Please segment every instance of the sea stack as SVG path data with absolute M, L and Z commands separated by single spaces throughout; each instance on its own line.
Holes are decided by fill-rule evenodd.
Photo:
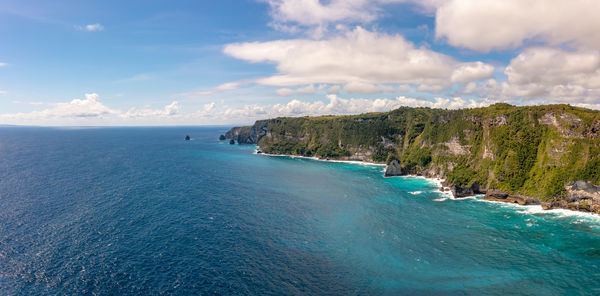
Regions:
M 190 140 L 190 136 L 188 135 L 186 135 L 185 138 L 186 141 L 189 141 Z
M 235 145 L 235 140 L 231 139 L 229 142 L 229 144 L 233 145 L 234 143 Z
M 398 159 L 394 159 L 389 163 L 387 164 L 385 174 L 384 176 L 388 177 L 393 176 L 401 176 L 402 174 L 402 170 L 400 161 L 396 160 Z
M 223 134 L 219 136 L 219 140 L 220 140 L 222 141 L 226 139 L 225 134 L 224 136 Z

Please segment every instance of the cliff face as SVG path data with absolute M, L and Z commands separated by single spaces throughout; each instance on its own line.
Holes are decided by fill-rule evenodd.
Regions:
M 353 116 L 333 116 L 290 118 L 280 118 L 258 121 L 251 127 L 235 127 L 225 135 L 242 143 L 258 144 L 265 153 L 290 154 L 335 159 L 371 161 L 386 164 L 396 160 L 391 175 L 404 174 L 415 174 L 446 179 L 458 195 L 487 192 L 493 189 L 498 195 L 488 197 L 502 199 L 503 194 L 516 199 L 522 196 L 550 203 L 567 199 L 570 191 L 566 186 L 571 181 L 584 180 L 597 185 L 600 181 L 600 112 L 565 105 L 532 106 L 518 107 L 502 103 L 484 108 L 453 110 L 403 107 L 390 112 L 365 114 Z

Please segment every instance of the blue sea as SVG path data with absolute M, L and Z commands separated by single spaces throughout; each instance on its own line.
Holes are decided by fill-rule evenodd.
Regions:
M 478 199 L 452 200 L 442 195 L 431 181 L 413 177 L 383 178 L 382 166 L 336 163 L 297 158 L 257 155 L 252 145 L 231 145 L 216 138 L 228 129 L 223 127 L 123 128 L 60 128 L 0 127 L 0 295 L 600 295 L 600 218 L 563 212 L 540 213 L 537 209 L 482 201 Z M 191 134 L 192 141 L 183 141 L 185 134 Z

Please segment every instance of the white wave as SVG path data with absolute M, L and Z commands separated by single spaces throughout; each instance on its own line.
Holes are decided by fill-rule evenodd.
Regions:
M 408 175 L 399 177 L 404 178 L 416 178 L 426 180 L 431 184 L 436 186 L 436 191 L 442 196 L 432 201 L 441 202 L 448 200 L 453 200 L 457 201 L 462 200 L 474 200 L 482 202 L 488 202 L 502 205 L 508 207 L 516 208 L 517 212 L 535 215 L 544 214 L 549 214 L 560 217 L 580 217 L 585 219 L 583 220 L 576 220 L 574 223 L 578 221 L 592 221 L 600 223 L 600 215 L 589 213 L 564 209 L 559 209 L 543 210 L 540 205 L 522 205 L 511 203 L 484 200 L 482 195 L 475 195 L 456 199 L 451 191 L 442 191 L 438 189 L 443 187 L 444 180 L 439 178 L 429 178 L 421 176 L 416 176 Z M 330 160 L 314 157 L 298 156 L 294 155 L 274 154 L 261 153 L 262 155 L 278 157 L 303 158 L 319 161 L 343 163 L 354 164 L 368 166 L 387 166 L 384 164 L 380 164 L 368 162 L 358 161 Z M 423 191 L 414 191 L 408 193 L 415 195 L 421 194 Z M 256 154 L 259 148 L 257 146 Z
M 482 199 L 478 199 L 478 201 L 492 203 L 515 209 L 517 213 L 536 215 L 551 215 L 557 217 L 577 217 L 584 218 L 583 221 L 587 221 L 600 222 L 600 215 L 592 213 L 571 210 L 565 209 L 556 209 L 544 210 L 541 205 L 520 205 L 516 203 L 510 203 L 495 201 L 491 201 Z M 583 220 L 577 220 L 573 222 L 578 225 Z
M 294 159 L 295 158 L 308 159 L 318 161 L 329 162 L 338 163 L 342 163 L 358 165 L 369 166 L 381 166 L 385 167 L 386 165 L 384 164 L 368 162 L 363 161 L 347 160 L 340 160 L 322 159 L 317 157 L 313 157 L 294 155 L 278 154 L 274 154 L 264 153 L 264 152 L 259 154 L 272 157 L 286 157 Z M 257 154 L 258 148 L 257 150 L 255 154 Z

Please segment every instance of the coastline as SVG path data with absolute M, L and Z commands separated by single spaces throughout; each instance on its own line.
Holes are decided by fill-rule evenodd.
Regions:
M 438 178 L 425 177 L 421 175 L 405 175 L 403 176 L 396 176 L 394 177 L 407 178 L 416 178 L 425 180 L 436 187 L 435 191 L 442 195 L 440 198 L 434 199 L 434 201 L 442 202 L 448 200 L 458 201 L 465 200 L 474 200 L 478 202 L 483 202 L 497 204 L 514 209 L 518 212 L 532 215 L 539 214 L 546 214 L 557 215 L 563 217 L 579 217 L 588 218 L 600 223 L 600 215 L 594 213 L 561 208 L 543 209 L 541 205 L 522 205 L 515 203 L 481 199 L 481 194 L 457 198 L 454 195 L 450 190 L 441 191 L 440 188 L 447 188 L 443 184 L 446 180 Z M 317 157 L 310 157 L 298 155 L 276 154 L 267 153 L 260 151 L 260 147 L 256 146 L 253 154 L 269 156 L 270 157 L 278 157 L 299 158 L 325 162 L 342 163 L 366 166 L 373 166 L 386 167 L 386 164 L 375 163 L 362 161 L 344 160 L 322 159 Z
M 323 159 L 316 157 L 311 157 L 298 155 L 278 154 L 272 154 L 263 152 L 257 147 L 253 154 L 262 155 L 273 157 L 283 157 L 296 158 L 309 159 L 319 161 L 328 162 L 341 163 L 361 165 L 368 166 L 378 166 L 385 167 L 386 165 L 387 164 L 368 162 L 356 160 L 341 160 L 327 159 Z

